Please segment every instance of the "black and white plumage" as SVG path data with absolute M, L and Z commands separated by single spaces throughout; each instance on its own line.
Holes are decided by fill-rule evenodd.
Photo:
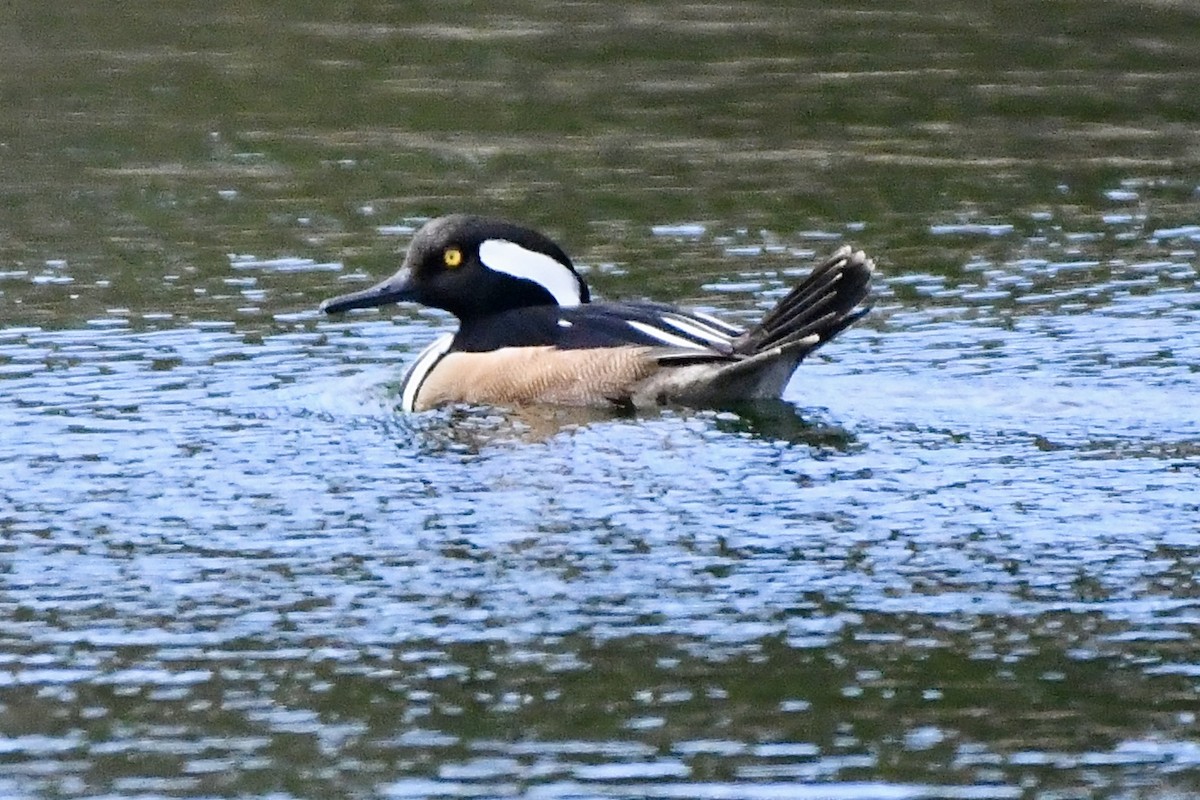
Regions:
M 327 314 L 409 300 L 451 312 L 461 322 L 458 331 L 441 337 L 420 354 L 403 382 L 401 406 L 418 411 L 450 403 L 511 405 L 536 403 L 645 405 L 671 403 L 711 405 L 747 399 L 778 397 L 801 360 L 864 315 L 873 264 L 862 252 L 843 247 L 824 261 L 757 324 L 746 331 L 711 316 L 658 303 L 591 302 L 588 287 L 563 250 L 546 236 L 512 223 L 469 215 L 452 215 L 431 220 L 416 233 L 399 272 L 371 288 L 324 301 L 321 307 Z

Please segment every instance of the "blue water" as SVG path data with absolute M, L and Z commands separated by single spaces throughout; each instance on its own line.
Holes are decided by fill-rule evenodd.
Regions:
M 782 402 L 723 412 L 674 409 L 631 418 L 580 410 L 451 410 L 407 417 L 394 411 L 398 369 L 446 321 L 407 316 L 326 322 L 307 310 L 275 320 L 279 331 L 251 341 L 232 323 L 147 327 L 115 314 L 81 329 L 8 328 L 0 338 L 5 375 L 3 624 L 7 732 L 0 748 L 17 791 L 195 794 L 355 786 L 388 796 L 752 796 L 806 796 L 1017 797 L 1022 781 L 1138 782 L 1194 774 L 1200 753 L 1191 742 L 1198 606 L 1193 596 L 1200 427 L 1192 408 L 1200 295 L 1191 263 L 1178 256 L 1150 264 L 1032 258 L 968 265 L 959 284 L 934 275 L 881 276 L 875 313 L 800 370 Z M 1112 717 L 1102 738 L 1079 729 L 1093 713 Z M 1065 273 L 1073 276 L 1067 289 L 1044 286 Z M 282 770 L 298 746 L 301 771 Z
M 1194 143 L 1195 11 L 1181 6 L 1012 1 L 970 11 L 938 0 L 916 6 L 755 5 L 519 6 L 504 12 L 467 2 L 453 25 L 434 6 L 252 7 L 209 14 L 132 2 L 122 17 L 79 3 L 16 10 L 0 38 L 0 413 L 0 797 L 1141 798 L 1198 794 L 1200 423 L 1195 400 L 1200 359 L 1200 192 Z M 872 314 L 802 366 L 781 401 L 720 410 L 455 409 L 398 414 L 397 379 L 419 350 L 454 323 L 442 314 L 405 306 L 326 319 L 318 302 L 390 273 L 423 217 L 458 210 L 503 214 L 545 230 L 564 243 L 599 296 L 683 302 L 749 324 L 841 242 L 865 248 L 879 263 Z

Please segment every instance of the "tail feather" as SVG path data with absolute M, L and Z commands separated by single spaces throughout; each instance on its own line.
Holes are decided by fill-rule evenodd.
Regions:
M 860 306 L 869 294 L 873 263 L 864 253 L 844 246 L 816 267 L 810 275 L 778 303 L 759 324 L 732 340 L 732 351 L 699 351 L 695 348 L 655 348 L 652 357 L 659 365 L 673 367 L 657 371 L 639 387 L 631 401 L 637 406 L 676 402 L 708 404 L 780 397 L 798 364 L 808 355 L 866 314 L 869 308 Z
M 757 324 L 733 342 L 735 351 L 749 356 L 780 348 L 801 350 L 798 360 L 833 338 L 863 316 L 868 308 L 856 308 L 867 298 L 874 263 L 861 251 L 853 251 L 845 245 L 816 267 L 807 278 L 787 295 Z

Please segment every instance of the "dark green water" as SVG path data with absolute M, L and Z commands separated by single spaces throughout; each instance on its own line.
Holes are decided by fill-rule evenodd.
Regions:
M 164 8 L 155 3 L 14 3 L 0 15 L 0 797 L 1140 798 L 1200 794 L 1200 588 L 1200 282 L 1200 12 L 1187 3 L 1049 2 L 847 4 L 233 3 Z M 394 271 L 415 224 L 449 210 L 487 212 L 527 222 L 559 238 L 603 297 L 655 297 L 751 321 L 821 253 L 850 241 L 878 260 L 875 313 L 801 369 L 782 402 L 720 413 L 680 409 L 634 418 L 566 411 L 395 413 L 396 375 L 450 320 L 408 307 L 323 320 L 317 302 Z

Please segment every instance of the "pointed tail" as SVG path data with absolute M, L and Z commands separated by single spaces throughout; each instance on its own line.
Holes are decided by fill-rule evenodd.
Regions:
M 874 262 L 861 251 L 854 251 L 848 246 L 843 246 L 816 267 L 808 277 L 788 294 L 755 326 L 737 338 L 734 343 L 735 352 L 750 356 L 776 351 L 792 352 L 797 356 L 795 364 L 869 312 L 869 307 L 857 308 L 868 297 Z

